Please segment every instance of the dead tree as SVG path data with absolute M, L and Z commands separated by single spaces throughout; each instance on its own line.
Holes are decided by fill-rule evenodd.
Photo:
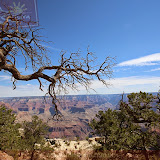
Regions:
M 59 58 L 59 65 L 55 65 L 51 63 L 47 55 L 47 51 L 43 44 L 43 39 L 39 35 L 39 28 L 32 28 L 30 25 L 31 22 L 25 22 L 22 15 L 13 15 L 8 12 L 7 14 L 1 13 L 5 19 L 0 25 L 0 71 L 2 70 L 6 71 L 10 73 L 14 79 L 13 84 L 15 90 L 16 87 L 14 82 L 19 80 L 24 81 L 37 80 L 39 83 L 39 87 L 41 91 L 43 87 L 42 79 L 49 82 L 48 90 L 48 94 L 52 97 L 52 101 L 55 106 L 56 111 L 57 110 L 57 106 L 55 102 L 57 94 L 63 92 L 67 93 L 68 87 L 74 90 L 78 90 L 77 84 L 84 86 L 86 90 L 90 89 L 90 85 L 93 80 L 97 79 L 105 85 L 108 86 L 104 78 L 111 78 L 112 74 L 112 68 L 114 65 L 114 59 L 108 56 L 100 65 L 96 64 L 96 58 L 92 52 L 87 51 L 86 56 L 81 56 L 80 52 L 72 53 L 68 56 L 65 52 L 61 52 Z M 26 70 L 30 65 L 33 70 L 32 74 L 25 75 L 25 73 L 21 73 L 18 69 L 17 64 L 20 58 L 25 60 L 25 65 Z M 48 70 L 53 70 L 53 75 L 43 73 Z M 23 28 L 24 22 L 28 26 L 27 28 Z

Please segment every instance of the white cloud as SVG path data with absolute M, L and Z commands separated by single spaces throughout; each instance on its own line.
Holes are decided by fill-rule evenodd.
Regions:
M 89 94 L 119 94 L 123 93 L 123 90 L 126 93 L 137 92 L 141 91 L 148 92 L 156 92 L 159 90 L 160 82 L 160 77 L 139 76 L 130 77 L 117 78 L 110 80 L 106 80 L 106 82 L 112 84 L 107 88 L 101 83 L 97 80 L 93 81 L 91 88 L 93 88 L 97 91 L 95 92 L 91 90 Z M 25 85 L 17 85 L 17 87 L 14 91 L 12 88 L 12 86 L 0 86 L 0 97 L 14 97 L 33 96 L 44 96 L 47 91 L 47 86 L 44 87 L 44 92 L 40 91 L 39 89 L 39 85 L 27 84 Z M 73 91 L 70 89 L 68 89 L 69 94 L 73 95 L 84 94 L 88 94 L 83 86 L 78 85 L 79 87 L 79 92 Z
M 61 52 L 62 51 L 62 49 L 56 48 L 55 47 L 51 47 L 51 45 L 46 45 L 46 44 L 40 44 L 46 48 L 51 49 L 51 50 L 55 50 L 55 51 Z M 52 44 L 53 45 L 53 44 Z
M 141 91 L 148 92 L 157 92 L 159 90 L 160 82 L 160 77 L 156 77 L 140 76 L 133 76 L 129 77 L 117 78 L 110 80 L 106 80 L 106 82 L 112 84 L 107 88 L 102 84 L 98 81 L 97 80 L 92 82 L 91 88 L 94 88 L 97 92 L 99 94 L 119 94 L 123 93 L 123 90 L 126 93 L 137 92 Z M 85 88 L 83 87 L 79 87 L 80 90 L 81 91 L 75 94 L 82 94 L 86 93 Z M 95 94 L 95 92 L 91 91 L 91 94 Z
M 28 84 L 30 85 L 26 84 L 28 85 L 19 85 L 18 87 L 18 84 L 15 90 L 14 91 L 12 86 L 0 86 L 0 97 L 16 97 L 31 96 L 44 96 L 46 92 L 45 88 L 43 93 L 41 90 L 40 90 L 38 85 L 34 85 Z
M 160 64 L 156 62 L 160 62 L 160 53 L 156 53 L 154 54 L 153 54 L 146 56 L 130 60 L 119 63 L 118 66 L 141 66 L 152 65 L 156 65 Z
M 160 69 L 160 68 L 154 68 L 156 69 L 152 69 L 148 71 L 145 72 L 148 72 L 159 71 Z
M 11 80 L 11 76 L 1 75 L 0 76 L 0 81 Z

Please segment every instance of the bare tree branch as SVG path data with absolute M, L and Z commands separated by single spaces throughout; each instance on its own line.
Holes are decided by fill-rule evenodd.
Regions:
M 90 53 L 88 48 L 87 53 L 85 57 L 82 57 L 79 51 L 75 53 L 71 53 L 68 57 L 64 51 L 60 53 L 59 65 L 52 65 L 48 57 L 46 48 L 42 45 L 43 41 L 38 34 L 39 29 L 31 28 L 30 25 L 31 22 L 27 22 L 28 28 L 23 28 L 21 23 L 25 23 L 23 16 L 19 15 L 14 17 L 10 12 L 6 16 L 6 12 L 5 14 L 6 19 L 0 26 L 0 70 L 2 70 L 10 72 L 15 80 L 30 81 L 35 79 L 38 80 L 40 86 L 40 90 L 42 90 L 43 85 L 40 79 L 44 79 L 50 83 L 48 87 L 48 94 L 52 97 L 53 101 L 52 101 L 55 107 L 56 111 L 58 110 L 56 101 L 57 99 L 56 95 L 63 92 L 67 93 L 69 87 L 74 90 L 78 90 L 77 84 L 84 86 L 88 90 L 90 89 L 90 85 L 92 81 L 96 78 L 105 85 L 108 86 L 108 85 L 104 79 L 112 77 L 112 68 L 115 64 L 114 62 L 114 58 L 108 57 L 99 65 L 96 64 L 97 59 L 91 51 Z M 18 56 L 25 60 L 25 66 L 26 70 L 31 64 L 34 73 L 26 75 L 21 74 L 17 67 Z M 43 73 L 48 70 L 52 70 L 53 74 L 51 75 Z M 12 83 L 15 89 L 15 81 Z

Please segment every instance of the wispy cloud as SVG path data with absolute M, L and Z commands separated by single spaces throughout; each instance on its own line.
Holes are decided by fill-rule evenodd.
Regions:
M 74 95 L 83 94 L 119 94 L 123 93 L 123 90 L 126 93 L 137 92 L 141 91 L 148 92 L 155 92 L 159 90 L 160 84 L 160 77 L 156 76 L 133 76 L 129 77 L 117 78 L 110 80 L 106 80 L 106 83 L 112 84 L 107 88 L 101 83 L 97 80 L 92 81 L 91 88 L 95 89 L 96 93 L 92 90 L 91 89 L 89 93 L 86 91 L 84 86 L 81 86 L 77 84 L 78 86 L 79 91 L 74 91 L 70 89 L 68 89 L 68 94 Z M 14 91 L 12 88 L 12 86 L 4 86 L 0 85 L 0 97 L 9 97 L 36 96 L 44 96 L 47 91 L 47 86 L 44 86 L 44 92 L 41 91 L 40 92 L 38 83 L 35 85 L 26 83 L 26 84 L 21 85 L 17 85 L 17 87 Z
M 50 46 L 52 45 L 46 44 L 48 45 L 44 44 L 41 44 L 43 47 L 53 50 L 60 52 L 63 50 L 61 49 L 57 48 Z
M 153 54 L 146 56 L 130 60 L 119 63 L 118 66 L 145 66 L 154 65 L 158 65 L 160 61 L 160 53 L 156 53 L 154 54 Z
M 0 76 L 0 81 L 2 81 L 11 80 L 11 76 L 1 75 Z
M 91 88 L 94 88 L 98 94 L 119 94 L 123 93 L 123 90 L 126 93 L 137 92 L 141 91 L 148 92 L 155 92 L 159 90 L 160 82 L 160 77 L 153 76 L 155 77 L 149 76 L 133 76 L 129 77 L 117 78 L 110 80 L 106 80 L 107 83 L 112 84 L 107 88 L 101 83 L 97 80 L 92 82 Z M 77 92 L 77 94 L 82 94 L 86 93 L 85 89 L 82 85 L 81 87 L 79 87 L 80 92 Z M 95 92 L 91 91 L 92 94 L 95 94 Z
M 131 67 L 126 68 L 122 68 L 116 66 L 114 69 L 113 67 L 113 71 L 114 73 L 124 71 L 122 72 L 127 71 L 131 69 Z
M 43 93 L 41 90 L 40 90 L 38 85 L 34 85 L 29 84 L 25 85 L 20 85 L 18 86 L 17 84 L 17 87 L 14 91 L 12 86 L 1 86 L 0 84 L 0 97 L 16 97 L 31 96 L 44 96 L 46 92 L 46 91 L 45 89 Z
M 160 71 L 160 68 L 154 68 L 156 69 L 152 69 L 148 71 L 145 72 L 149 72 Z

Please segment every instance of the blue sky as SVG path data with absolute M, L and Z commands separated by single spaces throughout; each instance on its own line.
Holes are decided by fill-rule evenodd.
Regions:
M 104 94 L 108 94 L 127 92 L 137 92 L 142 91 L 151 92 L 155 92 L 159 90 L 160 82 L 160 12 L 159 8 L 160 4 L 160 0 L 84 0 L 38 0 L 37 4 L 40 27 L 44 28 L 42 34 L 46 37 L 48 41 L 54 41 L 53 45 L 50 45 L 51 55 L 54 62 L 58 57 L 59 51 L 64 50 L 70 52 L 74 52 L 79 49 L 85 53 L 89 44 L 90 51 L 94 52 L 97 56 L 99 61 L 97 62 L 102 62 L 106 56 L 116 57 L 116 62 L 117 64 L 114 68 L 113 78 L 109 81 L 106 79 L 112 85 L 108 88 L 106 88 L 97 81 L 93 81 L 92 87 L 96 89 L 97 93 Z M 13 96 L 44 95 L 44 92 L 39 91 L 39 87 L 37 81 L 21 82 L 17 82 L 17 89 L 12 92 L 12 83 L 8 74 L 1 72 L 0 75 L 0 96 Z M 86 94 L 83 87 L 80 87 L 80 92 L 76 93 L 70 90 L 70 94 Z M 23 71 L 23 67 L 20 63 L 20 67 Z M 92 94 L 95 93 L 91 91 Z

